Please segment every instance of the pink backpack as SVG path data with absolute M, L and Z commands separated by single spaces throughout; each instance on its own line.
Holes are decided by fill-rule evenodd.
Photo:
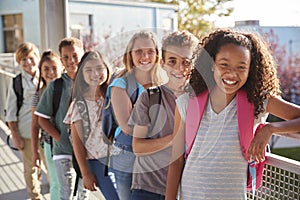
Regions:
M 254 128 L 254 105 L 248 102 L 247 95 L 246 91 L 242 90 L 238 90 L 236 98 L 237 106 L 238 124 L 240 140 L 241 149 L 245 159 L 247 160 L 247 152 L 251 142 L 253 138 L 256 133 L 264 124 L 260 124 L 254 133 L 253 126 Z M 194 142 L 205 108 L 208 98 L 208 89 L 196 97 L 190 98 L 188 105 L 186 117 L 186 137 L 185 135 L 187 149 L 185 157 L 187 158 L 190 152 Z M 249 166 L 248 167 L 247 186 L 247 190 L 253 190 L 257 189 L 261 186 L 262 182 L 262 177 L 265 161 Z

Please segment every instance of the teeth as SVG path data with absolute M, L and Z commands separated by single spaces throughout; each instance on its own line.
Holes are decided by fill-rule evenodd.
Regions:
M 175 77 L 180 78 L 185 77 L 182 75 L 175 75 Z
M 149 62 L 139 62 L 144 65 L 149 64 Z
M 181 74 L 172 74 L 174 77 L 179 78 L 183 78 L 185 76 Z
M 237 83 L 237 81 L 225 80 L 224 78 L 223 80 L 226 84 L 233 85 Z

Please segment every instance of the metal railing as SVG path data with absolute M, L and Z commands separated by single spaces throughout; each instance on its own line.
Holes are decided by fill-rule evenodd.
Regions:
M 261 199 L 266 200 L 300 200 L 300 162 L 293 160 L 280 156 L 273 154 L 269 154 L 266 160 L 266 164 L 264 168 L 263 181 L 262 186 L 255 192 L 254 199 L 259 200 Z M 247 195 L 248 199 L 253 199 L 252 192 L 248 192 Z
M 15 54 L 13 53 L 0 53 L 0 88 L 1 86 L 0 93 L 0 119 L 4 120 L 4 111 L 7 93 L 9 85 L 11 82 L 11 78 L 12 78 L 21 71 L 17 64 L 15 60 Z

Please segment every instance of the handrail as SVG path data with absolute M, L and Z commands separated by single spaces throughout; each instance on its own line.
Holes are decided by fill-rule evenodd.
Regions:
M 247 194 L 247 198 L 250 199 L 262 200 L 269 199 L 285 199 L 289 200 L 300 199 L 300 162 L 270 153 L 266 158 L 266 163 L 264 168 L 262 185 L 255 193 L 253 198 L 252 193 L 250 190 Z
M 7 76 L 11 78 L 15 77 L 17 75 L 15 73 L 11 73 L 3 70 L 1 68 L 0 70 L 0 74 L 6 75 Z
M 269 153 L 266 160 L 266 164 L 271 165 L 278 168 L 282 168 L 284 165 L 284 169 L 286 170 L 300 175 L 300 162 L 295 160 L 294 160 L 281 156 L 271 153 Z
M 291 139 L 297 140 L 300 141 L 300 133 L 290 133 L 292 134 L 288 133 L 290 134 L 276 134 L 277 136 L 284 137 Z

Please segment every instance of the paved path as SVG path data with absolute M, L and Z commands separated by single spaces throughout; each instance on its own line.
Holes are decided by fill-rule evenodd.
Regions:
M 0 200 L 25 200 L 29 199 L 27 192 L 23 175 L 22 170 L 23 172 L 23 167 L 20 154 L 18 151 L 12 151 L 6 143 L 6 138 L 8 133 L 10 132 L 6 125 L 0 120 Z M 50 200 L 49 187 L 44 169 L 43 171 L 43 178 L 41 182 L 42 184 L 42 192 L 44 200 Z M 90 196 L 90 200 L 103 200 L 104 198 L 100 192 L 93 192 Z

